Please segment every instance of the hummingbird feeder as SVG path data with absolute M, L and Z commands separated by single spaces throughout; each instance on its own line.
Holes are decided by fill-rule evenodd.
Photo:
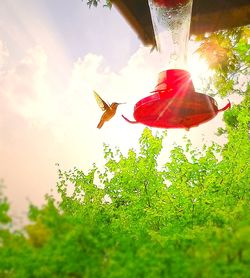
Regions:
M 195 92 L 194 87 L 189 72 L 184 70 L 170 69 L 171 70 L 164 71 L 159 74 L 159 80 L 158 84 L 153 92 L 155 94 L 144 98 L 135 104 L 134 111 L 134 117 L 136 121 L 131 121 L 123 116 L 124 119 L 131 123 L 141 123 L 151 127 L 164 128 L 184 128 L 188 129 L 199 125 L 210 120 L 216 116 L 218 112 L 223 111 L 230 107 L 230 101 L 226 106 L 219 110 L 215 100 L 210 96 L 200 93 Z
M 154 27 L 158 32 L 158 50 L 162 60 L 161 71 L 158 77 L 158 83 L 155 88 L 152 95 L 146 97 L 137 102 L 134 107 L 134 117 L 135 121 L 131 121 L 124 116 L 122 117 L 130 123 L 141 123 L 150 127 L 163 128 L 183 128 L 188 129 L 199 125 L 210 120 L 216 116 L 218 112 L 223 111 L 230 107 L 230 102 L 224 107 L 219 110 L 215 100 L 211 97 L 201 93 L 195 92 L 194 86 L 189 73 L 186 69 L 186 54 L 191 16 L 192 4 L 192 0 L 149 0 L 149 4 L 152 18 L 154 23 Z M 166 70 L 166 60 L 168 60 L 168 66 L 172 64 L 174 68 Z

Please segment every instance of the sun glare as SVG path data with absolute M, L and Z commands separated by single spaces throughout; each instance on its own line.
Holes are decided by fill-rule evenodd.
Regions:
M 212 75 L 212 71 L 210 70 L 208 65 L 205 60 L 201 59 L 198 54 L 195 54 L 191 56 L 188 62 L 188 69 L 192 77 L 192 81 L 193 81 L 195 87 L 202 87 L 203 79 L 206 78 L 207 78 Z

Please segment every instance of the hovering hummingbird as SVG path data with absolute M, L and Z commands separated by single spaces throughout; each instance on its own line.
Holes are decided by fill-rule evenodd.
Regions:
M 117 103 L 115 102 L 110 105 L 105 102 L 94 90 L 94 95 L 99 106 L 104 112 L 97 127 L 98 128 L 100 129 L 103 126 L 104 122 L 108 121 L 115 115 L 118 105 L 122 104 L 124 103 Z

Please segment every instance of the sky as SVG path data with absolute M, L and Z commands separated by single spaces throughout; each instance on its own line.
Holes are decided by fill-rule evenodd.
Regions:
M 75 166 L 86 171 L 94 162 L 103 166 L 103 143 L 119 147 L 124 153 L 131 147 L 135 148 L 144 125 L 130 125 L 121 118 L 122 113 L 132 120 L 134 104 L 152 90 L 156 84 L 160 61 L 156 52 L 150 52 L 150 48 L 144 47 L 134 32 L 117 10 L 100 7 L 89 9 L 85 1 L 77 0 L 21 0 L 1 0 L 0 19 L 0 179 L 3 179 L 5 187 L 4 193 L 9 197 L 12 215 L 20 217 L 27 211 L 28 203 L 42 204 L 46 193 L 56 190 L 57 172 L 57 162 L 65 171 Z M 181 130 L 169 130 L 168 139 L 164 144 L 165 152 L 169 151 L 174 142 L 181 145 L 183 135 L 187 135 L 198 146 L 204 143 L 210 144 L 214 140 L 218 140 L 214 134 L 219 126 L 223 125 L 221 113 L 215 119 L 189 131 Z M 102 113 L 95 100 L 92 90 L 96 90 L 105 101 L 127 102 L 118 108 L 118 115 L 100 129 L 95 128 Z M 192 61 L 193 68 L 206 75 L 206 66 L 196 59 Z M 227 100 L 218 100 L 219 107 L 224 106 Z M 199 86 L 198 79 L 194 75 L 195 87 Z

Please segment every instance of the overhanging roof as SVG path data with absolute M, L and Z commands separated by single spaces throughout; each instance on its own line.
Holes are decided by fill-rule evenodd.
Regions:
M 224 29 L 229 29 L 235 27 L 242 26 L 250 24 L 250 0 L 193 0 L 192 18 L 191 21 L 190 34 L 201 34 L 207 32 L 212 32 Z M 118 9 L 135 31 L 143 43 L 146 45 L 156 46 L 155 36 L 149 8 L 147 0 L 113 0 L 112 2 Z

